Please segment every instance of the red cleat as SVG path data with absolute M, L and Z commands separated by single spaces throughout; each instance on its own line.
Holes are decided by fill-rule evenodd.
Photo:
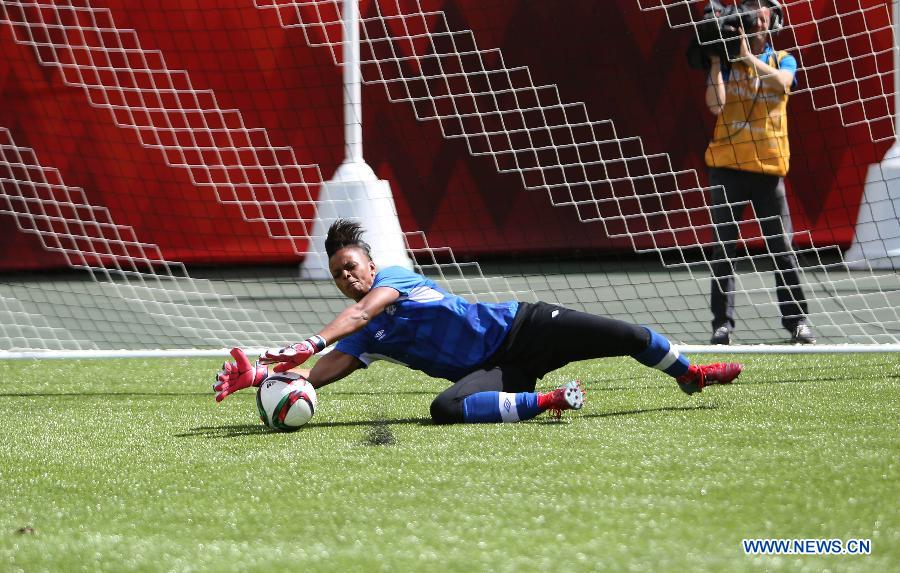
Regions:
M 701 392 L 704 387 L 713 384 L 730 384 L 739 376 L 742 371 L 742 365 L 738 363 L 714 363 L 705 365 L 691 365 L 687 373 L 676 379 L 681 390 L 689 395 L 694 393 Z
M 584 403 L 585 393 L 581 385 L 580 381 L 572 381 L 567 383 L 563 386 L 547 393 L 542 393 L 538 395 L 538 406 L 543 409 L 548 411 L 558 419 L 561 417 L 562 411 L 571 409 L 576 410 L 581 409 Z

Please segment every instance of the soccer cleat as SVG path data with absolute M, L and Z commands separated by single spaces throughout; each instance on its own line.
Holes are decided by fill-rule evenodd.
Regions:
M 797 324 L 793 331 L 792 330 L 791 342 L 797 344 L 816 344 L 816 339 L 809 324 L 803 322 L 798 324 Z
M 740 363 L 712 363 L 714 364 L 702 365 L 699 367 L 704 370 L 706 385 L 715 384 L 731 384 L 741 373 L 743 368 Z
M 704 387 L 713 384 L 729 384 L 740 375 L 742 369 L 742 365 L 738 363 L 714 363 L 705 365 L 691 365 L 687 373 L 676 379 L 680 389 L 684 392 L 689 395 L 702 391 Z
M 710 340 L 710 344 L 717 345 L 731 345 L 731 328 L 726 324 L 715 329 Z
M 582 408 L 584 403 L 585 393 L 580 381 L 569 381 L 563 386 L 547 393 L 542 393 L 538 395 L 538 406 L 549 412 L 558 419 L 561 418 L 561 414 L 563 410 L 577 410 Z

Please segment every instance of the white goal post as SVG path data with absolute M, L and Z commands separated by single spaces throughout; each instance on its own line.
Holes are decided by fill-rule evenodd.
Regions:
M 559 3 L 377 0 L 361 4 L 359 49 L 368 156 L 378 178 L 392 181 L 394 218 L 413 268 L 470 300 L 543 300 L 654 327 L 691 352 L 875 352 L 900 350 L 900 263 L 890 253 L 900 233 L 897 170 L 879 164 L 896 139 L 895 0 L 782 0 L 786 23 L 774 42 L 798 60 L 798 81 L 789 105 L 804 119 L 791 124 L 792 171 L 787 178 L 794 212 L 793 247 L 817 345 L 791 346 L 781 323 L 773 260 L 752 203 L 746 203 L 733 267 L 737 345 L 710 347 L 711 189 L 700 158 L 713 126 L 702 105 L 704 73 L 687 69 L 683 49 L 702 23 L 704 2 L 696 0 L 629 0 Z M 219 355 L 232 346 L 265 348 L 303 340 L 347 305 L 330 282 L 299 275 L 297 264 L 320 247 L 323 226 L 356 199 L 324 193 L 325 177 L 344 156 L 342 0 L 234 0 L 154 11 L 138 2 L 78 0 L 0 0 L 0 80 L 8 91 L 0 114 L 0 238 L 10 246 L 0 252 L 0 357 Z M 661 108 L 636 121 L 632 102 L 599 97 L 609 87 L 585 87 L 579 82 L 645 83 L 649 75 L 691 93 L 696 132 L 680 137 L 686 126 L 670 101 L 646 95 Z M 582 19 L 614 16 L 624 23 L 646 25 L 667 49 L 642 58 L 579 32 Z M 570 64 L 548 65 L 541 54 L 581 54 L 595 52 L 597 76 L 574 77 Z M 640 32 L 633 49 L 654 51 L 654 43 Z M 803 206 L 798 197 L 812 197 L 824 185 L 820 206 Z M 880 246 L 887 256 L 868 257 Z

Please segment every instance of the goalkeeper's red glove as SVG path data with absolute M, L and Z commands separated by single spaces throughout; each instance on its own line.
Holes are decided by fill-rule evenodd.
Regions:
M 230 353 L 235 360 L 234 364 L 226 361 L 223 365 L 222 370 L 216 374 L 216 384 L 212 387 L 216 393 L 215 399 L 218 403 L 234 392 L 251 386 L 258 387 L 268 375 L 267 367 L 259 363 L 255 365 L 251 364 L 245 353 L 239 348 L 233 348 Z
M 314 335 L 305 341 L 289 346 L 278 349 L 269 349 L 259 358 L 259 363 L 265 365 L 275 364 L 273 370 L 277 373 L 284 372 L 302 364 L 316 353 L 324 349 L 327 345 L 325 339 L 318 335 Z

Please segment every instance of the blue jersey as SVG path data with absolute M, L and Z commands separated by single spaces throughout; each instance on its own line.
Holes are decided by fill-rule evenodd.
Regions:
M 399 298 L 373 319 L 361 330 L 338 342 L 335 349 L 358 358 L 366 366 L 377 359 L 386 359 L 403 364 L 432 376 L 455 381 L 483 365 L 498 349 L 508 333 L 519 305 L 516 301 L 492 304 L 486 303 L 471 303 L 440 288 L 434 281 L 395 265 L 377 273 L 372 288 L 391 287 L 400 293 Z
M 798 83 L 796 76 L 798 66 L 795 58 L 791 54 L 786 53 L 779 63 L 778 60 L 778 54 L 770 44 L 766 43 L 763 53 L 756 56 L 761 61 L 782 70 L 789 70 L 793 75 L 792 87 L 796 87 Z M 729 81 L 731 69 L 723 67 L 722 72 L 723 81 Z

